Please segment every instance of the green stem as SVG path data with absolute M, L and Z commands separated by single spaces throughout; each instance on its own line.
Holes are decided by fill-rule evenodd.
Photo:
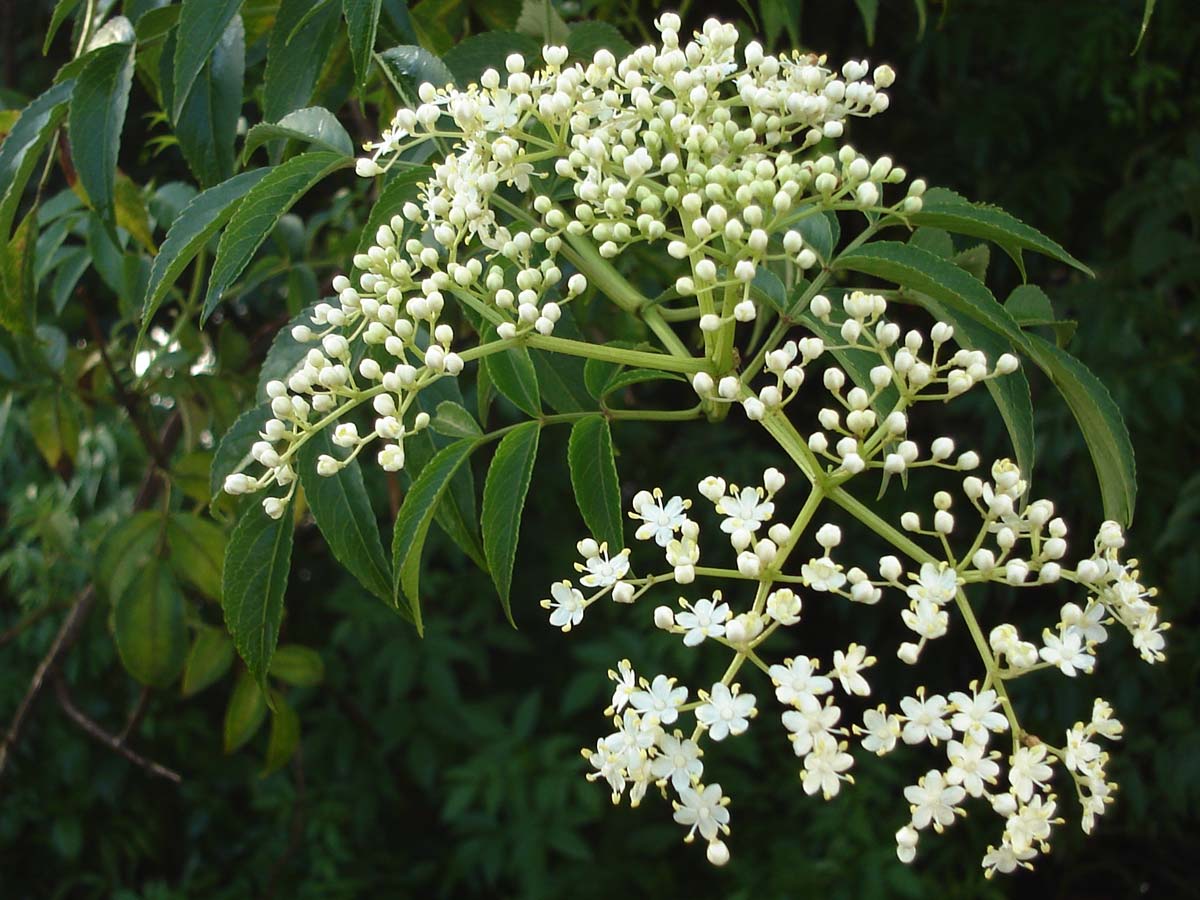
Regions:
M 656 369 L 684 374 L 692 374 L 707 370 L 709 364 L 706 360 L 615 347 L 538 334 L 530 334 L 522 338 L 530 347 L 568 355 L 594 359 L 625 365 Z

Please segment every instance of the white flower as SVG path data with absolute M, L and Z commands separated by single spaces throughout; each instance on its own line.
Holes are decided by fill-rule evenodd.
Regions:
M 1036 844 L 1041 845 L 1049 838 L 1056 805 L 1053 795 L 1047 798 L 1037 794 L 1026 804 L 1021 805 L 1015 814 L 1007 819 L 1005 831 L 1005 839 L 1016 851 L 1027 850 Z
M 934 744 L 939 740 L 949 740 L 954 735 L 949 725 L 943 720 L 948 711 L 946 700 L 942 695 L 936 694 L 926 698 L 922 689 L 918 689 L 917 697 L 903 697 L 900 702 L 901 710 L 908 720 L 902 732 L 902 738 L 905 743 L 911 745 L 919 743 L 927 739 Z
M 629 569 L 628 550 L 623 550 L 614 557 L 610 559 L 606 545 L 601 545 L 597 554 L 586 559 L 584 567 L 576 567 L 581 571 L 587 570 L 587 574 L 580 579 L 581 584 L 587 587 L 608 587 L 623 579 Z
M 813 558 L 801 567 L 801 573 L 807 586 L 816 591 L 821 592 L 834 591 L 839 589 L 847 582 L 847 577 L 841 571 L 842 566 L 835 564 L 829 557 Z
M 953 785 L 961 785 L 969 796 L 978 797 L 983 795 L 986 784 L 995 784 L 1000 768 L 993 758 L 986 754 L 986 745 L 968 739 L 966 744 L 952 739 L 947 746 L 947 754 L 951 765 L 946 774 L 946 781 Z
M 998 696 L 993 689 L 969 695 L 963 692 L 951 692 L 948 698 L 955 711 L 950 721 L 951 727 L 967 736 L 980 745 L 986 745 L 991 732 L 1002 732 L 1008 729 L 1008 721 L 1006 716 L 997 710 L 999 703 Z
M 553 584 L 551 588 L 552 599 L 545 599 L 541 601 L 542 608 L 551 609 L 550 622 L 553 626 L 561 628 L 565 633 L 582 621 L 587 604 L 581 592 L 572 586 L 569 581 L 564 580 Z
M 926 562 L 921 567 L 916 583 L 907 588 L 907 593 L 910 598 L 916 601 L 926 600 L 940 606 L 948 603 L 953 600 L 957 592 L 958 578 L 956 571 L 943 563 L 937 564 Z
M 683 739 L 681 733 L 677 732 L 673 735 L 663 732 L 658 739 L 659 754 L 651 762 L 651 771 L 657 780 L 669 780 L 676 792 L 681 792 L 699 778 L 703 771 L 703 764 L 700 759 L 701 752 L 697 744 L 689 739 Z
M 1044 788 L 1053 774 L 1051 766 L 1046 763 L 1047 751 L 1045 744 L 1037 744 L 1032 747 L 1019 747 L 1010 760 L 1009 781 L 1015 795 L 1021 802 L 1028 802 L 1033 795 L 1035 788 Z
M 803 697 L 826 693 L 832 690 L 832 680 L 825 676 L 815 674 L 814 670 L 818 662 L 805 656 L 798 656 L 791 659 L 785 659 L 784 665 L 772 665 L 769 670 L 769 674 L 776 687 L 776 697 L 782 704 L 798 705 Z
M 732 690 L 722 682 L 717 682 L 713 686 L 706 700 L 695 712 L 698 722 L 707 727 L 711 738 L 715 741 L 720 741 L 731 735 L 739 735 L 748 729 L 749 721 L 756 713 L 754 694 L 739 694 L 740 686 L 735 684 Z
M 720 592 L 714 592 L 713 599 L 701 599 L 691 606 L 690 610 L 676 614 L 675 619 L 676 625 L 686 630 L 683 643 L 688 646 L 696 646 L 707 637 L 718 637 L 724 635 L 724 624 L 730 617 L 730 609 L 728 604 L 720 602 L 721 597 Z
M 868 656 L 866 647 L 852 642 L 845 652 L 838 650 L 833 655 L 833 674 L 838 678 L 844 691 L 849 694 L 867 696 L 870 692 L 870 685 L 860 671 L 875 664 L 877 658 Z
M 1010 874 L 1019 866 L 1032 869 L 1032 865 L 1027 861 L 1037 856 L 1037 851 L 1030 847 L 1023 848 L 1020 852 L 1016 851 L 1006 840 L 998 847 L 989 846 L 987 852 L 983 858 L 982 865 L 986 870 L 985 875 L 989 877 L 995 873 Z
M 642 519 L 643 523 L 638 528 L 634 536 L 640 540 L 654 539 L 658 546 L 665 547 L 672 540 L 674 533 L 680 529 L 687 518 L 685 512 L 691 503 L 678 496 L 671 497 L 664 505 L 661 490 L 656 489 L 653 493 L 643 491 L 634 497 L 632 518 Z
M 1068 769 L 1081 773 L 1091 773 L 1101 756 L 1102 752 L 1100 745 L 1089 740 L 1088 733 L 1081 724 L 1077 724 L 1066 732 L 1065 754 L 1063 760 Z
M 885 706 L 881 705 L 879 707 L 865 711 L 863 718 L 863 728 L 855 727 L 855 732 L 864 735 L 862 742 L 864 749 L 881 756 L 893 751 L 901 732 L 901 723 L 898 716 L 887 713 Z
M 836 738 L 827 732 L 821 732 L 815 735 L 812 751 L 804 758 L 804 769 L 801 775 L 803 788 L 809 796 L 820 790 L 827 801 L 838 794 L 841 780 L 852 780 L 850 776 L 842 774 L 853 766 L 853 757 L 845 752 L 846 744 L 838 742 Z
M 1067 676 L 1074 677 L 1079 670 L 1089 674 L 1094 667 L 1095 659 L 1085 648 L 1080 633 L 1073 630 L 1068 630 L 1060 636 L 1056 635 L 1047 628 L 1043 632 L 1044 645 L 1039 652 L 1041 659 L 1055 666 Z
M 958 806 L 966 796 L 966 791 L 962 786 L 948 783 L 941 772 L 932 768 L 919 780 L 917 785 L 910 785 L 904 789 L 904 796 L 911 806 L 912 826 L 921 831 L 932 823 L 935 830 L 940 832 L 947 826 L 953 823 Z
M 675 679 L 660 674 L 655 677 L 647 690 L 643 681 L 643 689 L 634 693 L 630 699 L 631 706 L 644 715 L 655 717 L 657 721 L 664 725 L 672 724 L 678 718 L 678 707 L 686 701 L 688 691 L 686 687 L 675 687 Z
M 949 619 L 948 613 L 930 600 L 923 598 L 913 601 L 909 609 L 901 610 L 901 617 L 905 625 L 911 630 L 922 637 L 931 640 L 944 636 L 947 630 Z
M 762 489 L 746 487 L 739 492 L 721 496 L 716 503 L 716 511 L 726 517 L 721 524 L 722 531 L 728 534 L 743 529 L 753 532 L 758 530 L 762 523 L 770 519 L 774 511 L 774 503 L 763 499 Z M 736 491 L 736 486 L 731 486 L 731 490 Z
M 1077 633 L 1083 641 L 1085 645 L 1093 643 L 1103 643 L 1107 637 L 1107 631 L 1102 623 L 1106 614 L 1103 605 L 1092 600 L 1088 604 L 1086 610 L 1082 610 L 1074 603 L 1065 603 L 1061 609 L 1061 622 L 1065 631 Z
M 688 826 L 689 830 L 685 840 L 691 841 L 697 829 L 705 840 L 712 841 L 717 838 L 719 831 L 729 832 L 728 824 L 730 816 L 727 807 L 728 800 L 723 795 L 719 784 L 715 783 L 707 786 L 697 785 L 696 788 L 685 786 L 680 792 L 680 802 L 674 803 L 674 820 L 681 825 Z
M 798 708 L 782 713 L 782 722 L 789 732 L 789 739 L 797 756 L 804 756 L 812 750 L 817 736 L 831 732 L 835 727 L 840 717 L 841 709 L 828 700 L 824 706 L 813 694 L 803 694 L 794 705 Z
M 608 674 L 609 678 L 616 683 L 611 702 L 611 712 L 620 712 L 629 702 L 636 690 L 636 677 L 629 660 L 620 660 L 616 671 L 610 670 Z M 612 714 L 606 710 L 606 714 Z
M 770 593 L 767 598 L 766 607 L 767 615 L 784 626 L 790 626 L 800 621 L 800 614 L 802 605 L 801 598 L 788 588 L 780 588 Z

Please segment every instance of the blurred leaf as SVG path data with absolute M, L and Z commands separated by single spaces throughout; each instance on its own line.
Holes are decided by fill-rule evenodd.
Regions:
M 436 414 L 430 423 L 433 430 L 442 435 L 454 438 L 474 438 L 481 437 L 483 433 L 476 421 L 464 407 L 452 401 L 443 401 L 437 405 Z
M 235 210 L 220 240 L 205 299 L 201 319 L 202 325 L 215 309 L 223 294 L 239 276 L 280 218 L 295 202 L 329 174 L 350 164 L 349 158 L 326 151 L 313 151 L 293 158 L 274 168 L 258 184 L 251 188 Z
M 52 87 L 25 107 L 6 138 L 0 144 L 0 244 L 7 244 L 11 227 L 26 184 L 39 155 L 67 113 L 67 105 L 75 85 L 73 81 L 66 81 Z
M 388 604 L 392 598 L 392 574 L 384 551 L 376 517 L 364 484 L 358 461 L 353 459 L 335 475 L 324 476 L 317 474 L 317 462 L 321 454 L 341 458 L 332 441 L 333 425 L 311 435 L 298 452 L 297 469 L 308 502 L 319 528 L 335 558 L 368 590 Z
M 300 724 L 298 716 L 280 692 L 273 692 L 273 705 L 271 726 L 262 776 L 266 776 L 282 768 L 290 760 L 299 744 Z
M 571 25 L 566 44 L 571 57 L 588 62 L 592 61 L 596 52 L 601 49 L 608 49 L 618 61 L 624 58 L 635 49 L 614 25 L 606 22 L 594 21 L 585 21 Z M 533 55 L 525 58 L 540 65 L 540 52 L 535 51 Z
M 18 227 L 11 241 L 0 242 L 0 326 L 15 334 L 29 334 L 36 310 L 36 288 L 34 274 L 36 260 L 37 220 L 36 211 L 31 211 Z
M 64 456 L 73 460 L 78 448 L 80 425 L 77 412 L 69 396 L 60 391 L 42 391 L 35 396 L 29 407 L 29 424 L 35 444 L 50 467 L 55 468 Z
M 188 656 L 184 670 L 182 685 L 182 695 L 188 698 L 210 686 L 224 676 L 231 666 L 234 656 L 234 647 L 232 642 L 224 632 L 215 628 L 203 627 L 198 631 Z
M 343 0 L 343 13 L 346 20 L 351 54 L 359 90 L 364 90 L 375 44 L 377 28 L 381 5 L 381 0 Z
M 204 67 L 242 4 L 242 0 L 182 0 L 178 23 L 177 37 L 173 63 L 174 67 L 173 79 L 174 91 L 171 113 L 172 120 L 177 121 Z
M 271 662 L 270 675 L 290 685 L 301 687 L 311 687 L 319 684 L 324 680 L 325 668 L 321 655 L 314 649 L 296 644 L 279 646 Z
M 258 730 L 267 714 L 268 705 L 262 689 L 247 672 L 242 672 L 239 676 L 227 706 L 224 723 L 224 750 L 226 754 L 234 752 L 251 739 Z
M 282 0 L 270 35 L 263 86 L 263 116 L 266 121 L 277 122 L 290 112 L 309 105 L 321 69 L 312 61 L 325 59 L 337 34 L 339 19 L 337 4 L 325 3 L 310 17 L 314 0 Z
M 438 452 L 422 470 L 409 489 L 396 519 L 392 547 L 394 581 L 393 586 L 393 603 L 400 608 L 402 593 L 406 595 L 413 619 L 419 633 L 424 633 L 420 609 L 419 586 L 421 551 L 436 509 L 454 474 L 475 448 L 476 442 L 470 439 L 463 439 L 449 445 Z
M 875 38 L 875 32 L 878 13 L 879 0 L 855 0 L 863 22 L 868 46 L 873 46 Z
M 171 563 L 179 577 L 188 582 L 208 598 L 219 602 L 221 598 L 222 574 L 227 535 L 215 523 L 184 512 L 171 513 L 167 523 L 167 539 L 171 554 Z
M 538 421 L 520 424 L 501 440 L 489 468 L 484 488 L 481 522 L 485 555 L 506 616 L 515 627 L 511 611 L 510 590 L 523 510 L 537 453 L 541 426 Z
M 607 544 L 615 552 L 623 547 L 620 485 L 615 463 L 611 434 L 607 419 L 599 414 L 579 419 L 572 428 L 568 446 L 568 459 L 572 486 L 580 512 L 589 530 L 596 539 Z
M 511 31 L 489 31 L 468 37 L 457 43 L 442 57 L 442 61 L 452 74 L 454 82 L 463 85 L 477 83 L 483 71 L 491 67 L 500 73 L 506 72 L 505 61 L 511 53 L 521 53 L 527 61 L 540 62 L 540 47 L 537 41 L 527 35 Z
M 1050 378 L 1062 394 L 1077 422 L 1090 452 L 1099 481 L 1105 516 L 1127 527 L 1132 523 L 1137 490 L 1135 458 L 1128 431 L 1119 408 L 1102 382 L 1075 357 L 1039 336 L 1030 334 L 1030 355 Z
M 516 31 L 529 35 L 537 39 L 544 45 L 566 45 L 570 37 L 570 30 L 550 0 L 523 0 L 521 11 L 515 27 Z
M 280 519 L 269 518 L 258 502 L 247 505 L 229 538 L 225 558 L 222 595 L 226 625 L 242 658 L 255 679 L 263 686 L 278 638 L 283 612 L 283 601 L 289 573 L 294 524 L 290 502 Z
M 115 212 L 114 208 L 117 159 L 132 80 L 134 51 L 130 44 L 111 44 L 92 53 L 78 80 L 69 112 L 68 128 L 71 139 L 72 161 L 91 205 L 110 229 L 115 229 Z
M 310 143 L 316 147 L 349 156 L 354 156 L 354 144 L 345 129 L 330 111 L 321 107 L 310 107 L 290 112 L 276 124 L 258 123 L 249 130 L 242 151 L 243 162 L 249 158 L 254 149 L 270 141 L 290 139 Z
M 42 56 L 47 55 L 54 38 L 62 24 L 78 4 L 80 0 L 57 0 L 42 45 Z
M 184 600 L 173 575 L 163 560 L 152 558 L 137 573 L 115 600 L 113 624 L 117 647 L 123 664 L 127 671 L 142 683 L 156 687 L 165 687 L 178 676 L 183 667 L 188 649 L 186 628 L 184 622 Z
M 154 243 L 147 207 L 141 192 L 137 185 L 126 175 L 118 171 L 116 176 L 114 201 L 115 205 L 115 217 L 117 226 L 124 229 L 146 250 L 151 253 L 156 253 L 157 249 Z
M 238 174 L 218 185 L 201 192 L 189 201 L 173 222 L 159 252 L 154 259 L 141 316 L 142 320 L 138 340 L 139 345 L 154 315 L 171 287 L 186 267 L 208 241 L 231 217 L 248 190 L 260 182 L 271 169 L 262 168 Z
M 1136 55 L 1144 39 L 1149 27 L 1153 15 L 1157 0 L 1144 0 L 1143 16 L 1135 45 L 1130 55 Z
M 101 597 L 114 601 L 119 596 L 130 579 L 143 568 L 146 560 L 159 543 L 165 523 L 164 515 L 158 511 L 143 511 L 135 513 L 116 524 L 104 537 L 96 551 L 95 558 L 94 583 Z

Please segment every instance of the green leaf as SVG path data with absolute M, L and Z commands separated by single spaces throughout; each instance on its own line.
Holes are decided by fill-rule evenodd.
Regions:
M 863 348 L 829 349 L 829 351 L 853 383 L 873 395 L 875 388 L 870 379 L 870 370 L 881 361 L 876 352 Z M 820 321 L 806 310 L 793 313 L 796 321 L 822 339 L 828 348 L 841 347 L 844 343 L 838 326 Z M 871 404 L 881 422 L 893 410 L 900 396 L 894 384 L 883 389 Z
M 259 729 L 266 716 L 268 707 L 266 697 L 263 691 L 248 672 L 242 672 L 239 676 L 227 706 L 224 724 L 224 751 L 228 754 L 234 752 L 251 739 Z
M 990 259 L 990 247 L 986 244 L 978 244 L 953 255 L 950 260 L 980 281 L 985 281 Z
M 1134 452 L 1127 428 L 1119 408 L 1102 382 L 1078 359 L 1043 338 L 1030 334 L 1030 356 L 1049 377 L 1062 394 L 1078 424 L 1088 447 L 1099 482 L 1105 515 L 1127 527 L 1132 523 L 1137 488 Z
M 236 159 L 234 145 L 242 107 L 245 66 L 245 34 L 241 17 L 235 15 L 228 23 L 202 71 L 195 81 L 174 122 L 174 132 L 186 162 L 203 186 L 215 185 L 231 177 Z M 164 105 L 173 108 L 174 92 L 173 53 L 180 36 L 173 30 L 164 45 L 160 69 L 160 81 Z
M 607 383 L 603 389 L 602 396 L 607 396 L 636 384 L 648 382 L 669 380 L 686 382 L 687 379 L 677 374 L 654 369 L 638 368 L 620 372 Z
M 846 269 L 872 275 L 924 294 L 946 305 L 951 311 L 966 315 L 1006 338 L 1016 347 L 1023 349 L 1027 346 L 1026 337 L 1017 324 L 983 284 L 961 268 L 922 249 L 897 242 L 880 241 L 865 245 L 838 257 L 834 264 L 837 269 Z
M 234 647 L 232 642 L 224 632 L 215 628 L 204 627 L 199 630 L 193 643 L 185 665 L 182 683 L 182 695 L 188 698 L 210 686 L 224 676 L 231 666 L 234 656 Z
M 229 538 L 225 558 L 222 595 L 226 625 L 242 658 L 253 676 L 263 686 L 277 641 L 283 613 L 283 604 L 290 563 L 294 525 L 291 502 L 279 519 L 270 519 L 258 502 L 247 506 Z
M 1068 343 L 1076 330 L 1077 325 L 1075 321 L 1057 319 L 1050 300 L 1041 288 L 1034 285 L 1025 284 L 1015 288 L 1006 300 L 1004 305 L 1006 309 L 1023 328 L 1042 326 L 1049 326 L 1054 330 L 1057 343 L 1061 348 Z
M 571 57 L 590 63 L 599 49 L 606 49 L 611 51 L 617 60 L 621 60 L 631 52 L 634 48 L 615 26 L 607 22 L 593 21 L 584 21 L 571 25 L 566 44 Z M 541 54 L 536 54 L 525 59 L 538 59 Z
M 35 271 L 37 238 L 37 210 L 31 210 L 18 227 L 11 241 L 0 240 L 0 326 L 15 334 L 28 334 L 33 330 L 32 323 L 37 304 Z
M 101 597 L 113 601 L 121 594 L 129 580 L 143 568 L 143 564 L 158 544 L 166 520 L 159 511 L 140 511 L 123 520 L 107 533 L 97 549 L 95 556 L 94 583 Z
M 294 754 L 299 744 L 300 730 L 300 723 L 298 715 L 279 692 L 272 692 L 273 702 L 271 727 L 262 775 L 266 776 L 277 771 L 287 764 Z
M 1090 276 L 1095 274 L 1057 243 L 999 208 L 983 204 L 972 203 L 954 192 L 943 189 L 933 189 L 924 194 L 921 212 L 904 217 L 912 224 L 932 226 L 956 233 L 969 235 L 994 242 L 1012 258 L 1024 276 L 1023 250 L 1033 250 L 1072 267 Z
M 213 456 L 210 479 L 210 496 L 216 498 L 221 494 L 226 476 L 242 471 L 252 460 L 251 448 L 254 443 L 261 439 L 260 434 L 265 424 L 272 416 L 270 406 L 265 404 L 242 413 L 222 437 Z
M 71 138 L 72 160 L 91 205 L 115 235 L 114 201 L 117 159 L 132 81 L 134 52 L 130 44 L 110 44 L 92 53 L 78 80 L 69 112 L 68 127 Z
M 558 413 L 583 412 L 594 408 L 584 380 L 584 360 L 576 357 L 530 349 L 529 353 L 536 372 L 540 391 L 545 402 Z
M 566 45 L 570 38 L 570 30 L 550 0 L 523 0 L 521 12 L 515 26 L 517 31 L 531 36 L 537 39 L 544 45 Z
M 453 74 L 439 58 L 422 47 L 414 45 L 401 45 L 376 54 L 382 70 L 404 102 L 415 105 L 421 84 L 428 82 L 440 88 L 454 83 Z
M 270 675 L 292 686 L 311 687 L 321 683 L 324 679 L 325 667 L 321 655 L 314 649 L 296 644 L 287 644 L 279 647 L 271 662 Z
M 63 457 L 74 459 L 78 446 L 80 427 L 77 413 L 69 396 L 61 391 L 40 391 L 33 399 L 28 409 L 29 427 L 37 447 L 50 467 L 55 468 Z
M 1034 421 L 1029 383 L 1023 371 L 1018 370 L 1009 374 L 987 380 L 985 384 L 1003 419 L 1011 441 L 1018 465 L 1027 480 L 1032 481 L 1035 459 Z M 1010 350 L 1008 343 L 984 326 L 969 318 L 956 315 L 943 304 L 925 298 L 920 301 L 933 315 L 953 326 L 959 345 L 984 352 L 993 366 L 1000 355 Z
M 293 158 L 275 168 L 250 190 L 236 209 L 220 240 L 201 316 L 202 325 L 215 309 L 223 293 L 233 284 L 281 217 L 294 203 L 327 175 L 351 164 L 347 157 L 326 151 L 313 151 Z
M 313 60 L 324 60 L 328 55 L 338 30 L 339 18 L 337 4 L 329 3 L 310 16 L 314 0 L 282 0 L 268 42 L 267 62 L 263 85 L 263 116 L 266 121 L 276 122 L 292 111 L 309 105 L 321 68 Z
M 437 405 L 436 413 L 431 422 L 431 426 L 436 433 L 452 438 L 476 438 L 481 437 L 483 433 L 478 423 L 462 405 L 451 401 L 443 401 Z
M 491 67 L 501 73 L 505 72 L 505 60 L 511 53 L 520 53 L 528 60 L 540 60 L 540 47 L 537 41 L 527 35 L 511 31 L 487 31 L 468 37 L 452 47 L 442 58 L 457 84 L 464 85 L 478 82 L 483 71 Z
M 537 453 L 541 426 L 539 422 L 527 422 L 516 427 L 501 440 L 488 471 L 484 489 L 481 523 L 485 555 L 506 616 L 515 627 L 511 611 L 510 590 L 523 510 Z
M 1147 32 L 1154 12 L 1157 0 L 1144 0 L 1144 6 L 1142 19 L 1137 39 L 1130 55 L 1135 55 L 1140 48 Z
M 866 33 L 866 38 L 868 46 L 873 46 L 875 37 L 876 24 L 878 13 L 879 0 L 855 0 L 862 19 Z
M 183 110 L 204 67 L 241 5 L 242 0 L 182 0 L 173 63 L 173 81 L 174 93 L 171 114 L 172 120 L 178 121 Z
M 620 486 L 614 456 L 612 439 L 607 419 L 599 414 L 579 419 L 572 428 L 568 445 L 568 458 L 571 480 L 578 508 L 588 528 L 598 541 L 607 543 L 614 552 L 623 547 Z
M 954 254 L 954 245 L 949 233 L 945 230 L 926 226 L 918 228 L 912 234 L 908 242 L 912 246 L 918 247 L 944 259 L 950 259 Z
M 277 380 L 285 383 L 304 366 L 307 354 L 315 345 L 311 342 L 297 341 L 292 335 L 292 328 L 301 325 L 312 326 L 312 315 L 316 303 L 307 306 L 289 320 L 287 324 L 276 333 L 260 367 L 255 394 L 256 403 L 269 403 L 271 399 L 267 393 L 267 385 L 272 381 Z
M 145 566 L 141 567 L 115 601 L 113 621 L 115 639 L 120 657 L 126 670 L 143 684 L 164 688 L 180 674 L 187 655 L 187 631 L 184 622 L 184 601 L 174 577 L 164 561 L 152 558 Z
M 319 528 L 335 558 L 358 579 L 365 588 L 389 604 L 392 598 L 392 575 L 385 555 L 376 517 L 364 484 L 358 461 L 353 460 L 334 475 L 326 477 L 317 473 L 318 456 L 325 455 L 341 458 L 331 439 L 332 425 L 312 435 L 298 452 L 298 471 L 306 498 Z
M 537 374 L 527 349 L 522 345 L 483 357 L 482 362 L 497 390 L 521 410 L 533 417 L 541 416 L 540 394 Z M 485 327 L 484 341 L 497 340 L 494 328 L 490 324 Z
M 166 529 L 167 542 L 171 552 L 171 564 L 178 576 L 191 584 L 208 598 L 220 601 L 226 537 L 222 529 L 212 522 L 187 513 L 175 512 L 169 516 Z
M 323 107 L 311 107 L 290 112 L 275 124 L 261 123 L 255 125 L 249 130 L 243 147 L 242 156 L 243 161 L 247 160 L 254 150 L 266 143 L 277 140 L 295 140 L 309 143 L 318 148 L 338 153 L 349 157 L 354 155 L 354 144 L 346 130 L 332 113 Z
M 377 28 L 381 5 L 381 0 L 343 0 L 343 14 L 346 19 L 351 55 L 360 92 L 364 89 L 375 43 Z
M 832 257 L 840 237 L 840 228 L 835 212 L 827 211 L 823 213 L 809 213 L 802 219 L 792 225 L 791 229 L 796 231 L 802 236 L 805 246 L 811 248 L 824 263 L 828 263 Z
M 387 179 L 369 215 L 358 244 L 356 253 L 365 253 L 374 240 L 379 227 L 390 222 L 393 217 L 401 214 L 405 203 L 418 201 L 419 187 L 431 174 L 432 170 L 424 165 L 399 171 Z M 397 233 L 397 244 L 401 246 L 408 233 L 416 228 L 406 221 L 403 234 Z
M 453 476 L 477 445 L 475 440 L 463 439 L 449 445 L 441 450 L 425 465 L 407 493 L 396 520 L 392 546 L 394 579 L 393 588 L 393 602 L 399 608 L 402 594 L 406 596 L 418 633 L 423 633 L 419 596 L 420 559 L 425 540 L 436 509 Z
M 66 81 L 52 87 L 25 107 L 0 146 L 0 245 L 8 242 L 11 226 L 27 182 L 41 152 L 67 113 L 67 106 L 75 85 L 75 81 Z
M 789 306 L 785 287 L 777 275 L 764 266 L 760 266 L 756 268 L 755 276 L 750 286 L 752 294 L 770 304 L 778 313 L 783 314 L 787 313 Z
M 186 267 L 211 238 L 231 217 L 248 190 L 260 182 L 271 169 L 261 168 L 239 174 L 197 195 L 187 203 L 174 221 L 153 262 L 141 314 L 142 320 L 138 338 L 139 346 L 151 321 L 170 289 Z
M 47 56 L 51 43 L 62 24 L 78 4 L 80 0 L 57 0 L 52 15 L 42 46 L 42 55 Z

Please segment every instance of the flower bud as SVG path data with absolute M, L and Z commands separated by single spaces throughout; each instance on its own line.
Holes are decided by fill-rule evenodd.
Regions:
M 669 630 L 673 628 L 675 623 L 673 611 L 668 607 L 664 605 L 660 605 L 654 611 L 654 623 L 657 628 L 664 630 Z

